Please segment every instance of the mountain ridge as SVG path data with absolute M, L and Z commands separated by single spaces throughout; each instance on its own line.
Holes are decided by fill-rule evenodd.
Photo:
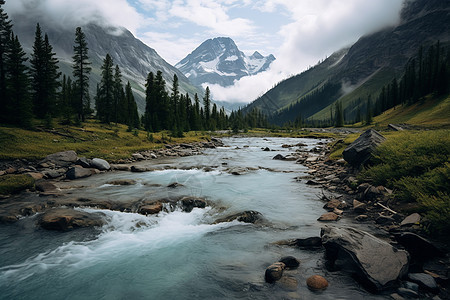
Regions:
M 326 81 L 341 85 L 341 89 L 333 95 L 335 99 L 323 107 L 317 106 L 317 110 L 311 111 L 306 115 L 302 115 L 305 107 L 296 112 L 297 116 L 301 115 L 303 119 L 316 120 L 324 120 L 329 118 L 332 105 L 337 101 L 342 102 L 344 110 L 347 109 L 348 118 L 353 118 L 362 100 L 366 101 L 367 95 L 371 94 L 376 97 L 382 86 L 387 85 L 394 77 L 398 77 L 404 71 L 404 67 L 408 60 L 416 54 L 421 46 L 426 47 L 438 41 L 449 42 L 450 22 L 449 1 L 423 0 L 415 1 L 406 1 L 401 14 L 401 20 L 397 25 L 363 36 L 349 48 L 337 51 L 324 61 L 310 69 L 292 77 L 282 82 L 248 105 L 243 111 L 249 111 L 255 108 L 270 116 L 278 113 L 282 110 L 302 101 L 305 97 L 321 88 Z M 293 121 L 292 117 L 284 120 L 284 122 Z M 322 104 L 328 99 L 321 99 Z

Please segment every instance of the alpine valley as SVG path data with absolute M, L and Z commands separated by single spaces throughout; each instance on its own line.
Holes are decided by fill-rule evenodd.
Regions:
M 450 6 L 447 0 L 418 0 L 406 2 L 401 14 L 400 22 L 396 26 L 383 29 L 362 37 L 352 46 L 335 52 L 322 62 L 299 74 L 281 82 L 276 86 L 244 108 L 244 112 L 248 112 L 255 108 L 268 115 L 271 122 L 280 125 L 300 118 L 309 122 L 328 120 L 337 102 L 341 104 L 346 120 L 355 120 L 357 113 L 365 110 L 370 96 L 374 99 L 379 95 L 383 87 L 387 85 L 395 78 L 399 78 L 403 74 L 407 62 L 417 56 L 421 47 L 425 56 L 425 50 L 439 41 L 440 45 L 447 46 L 450 40 Z

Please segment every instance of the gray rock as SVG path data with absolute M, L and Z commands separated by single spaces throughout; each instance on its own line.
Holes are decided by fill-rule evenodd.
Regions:
M 91 162 L 91 166 L 99 170 L 107 170 L 111 169 L 111 168 L 108 162 L 105 160 L 98 158 L 93 158 Z
M 321 233 L 322 241 L 326 251 L 327 258 L 333 265 L 336 260 L 343 261 L 345 265 L 349 266 L 358 279 L 370 290 L 377 291 L 383 290 L 403 276 L 408 270 L 409 257 L 407 252 L 402 250 L 398 250 L 388 243 L 366 232 L 348 227 L 339 227 L 327 226 L 322 228 Z
M 282 258 L 278 261 L 284 263 L 286 268 L 289 269 L 295 269 L 299 267 L 300 263 L 295 257 L 291 256 L 287 256 Z
M 440 290 L 439 289 L 435 280 L 431 275 L 424 273 L 409 273 L 407 278 L 411 281 L 416 283 L 421 287 L 428 291 L 434 292 L 438 292 Z
M 49 230 L 65 231 L 78 228 L 87 227 L 102 226 L 104 223 L 100 217 L 100 214 L 92 214 L 75 210 L 73 209 L 59 208 L 50 210 L 42 214 L 39 219 L 39 225 L 43 228 Z
M 71 168 L 66 172 L 66 178 L 72 180 L 88 177 L 92 175 L 92 171 L 90 169 L 86 169 L 81 167 L 76 166 Z
M 90 168 L 91 166 L 91 160 L 86 158 L 87 157 L 80 157 L 80 159 L 79 157 L 75 163 L 77 165 L 79 165 L 84 168 Z
M 322 215 L 318 218 L 318 221 L 326 222 L 330 222 L 339 220 L 340 216 L 337 214 L 333 212 L 329 212 Z
M 138 153 L 134 153 L 133 155 L 132 153 L 132 157 L 136 160 L 145 160 L 145 158 L 142 154 Z
M 354 167 L 358 167 L 365 164 L 370 158 L 375 149 L 386 139 L 382 135 L 373 129 L 370 129 L 366 131 L 343 151 L 343 156 L 346 161 Z
M 421 218 L 420 214 L 416 213 L 413 213 L 405 218 L 400 224 L 400 226 L 407 226 L 417 224 L 421 223 L 420 222 Z
M 45 178 L 54 179 L 62 176 L 66 173 L 66 169 L 62 168 L 54 170 L 45 170 L 41 173 L 43 174 Z
M 280 154 L 278 154 L 272 158 L 275 160 L 285 160 L 285 157 L 282 155 Z
M 78 158 L 76 152 L 72 150 L 60 152 L 48 155 L 41 163 L 50 163 L 54 164 L 58 166 L 66 167 L 76 162 Z
M 394 233 L 395 239 L 403 246 L 404 246 L 414 259 L 422 261 L 430 258 L 442 256 L 445 254 L 430 241 L 414 233 L 408 232 L 402 232 L 400 233 Z
M 150 170 L 147 167 L 143 166 L 131 166 L 130 170 L 132 171 L 130 172 L 145 172 Z
M 54 191 L 58 188 L 52 183 L 47 181 L 39 181 L 35 183 L 35 189 L 41 192 L 47 192 Z
M 417 298 L 419 297 L 418 293 L 412 290 L 405 288 L 401 287 L 397 289 L 398 294 L 400 294 L 402 296 L 407 298 L 408 299 L 413 298 Z
M 390 129 L 394 131 L 402 131 L 405 130 L 401 127 L 397 125 L 393 124 L 388 124 L 388 129 Z

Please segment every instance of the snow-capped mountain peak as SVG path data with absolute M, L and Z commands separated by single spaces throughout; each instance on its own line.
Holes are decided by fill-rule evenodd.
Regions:
M 191 53 L 174 66 L 187 76 L 191 82 L 197 85 L 202 85 L 203 83 L 218 84 L 225 86 L 232 85 L 234 81 L 242 77 L 256 74 L 267 69 L 276 58 L 272 55 L 265 57 L 256 51 L 250 56 L 245 55 L 242 51 L 240 51 L 232 39 L 225 37 L 217 37 L 219 38 L 209 39 L 204 42 Z

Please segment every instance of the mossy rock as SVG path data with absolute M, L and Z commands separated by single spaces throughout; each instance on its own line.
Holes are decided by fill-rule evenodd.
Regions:
M 18 193 L 26 189 L 34 187 L 35 180 L 29 175 L 27 174 L 18 174 L 20 175 L 12 174 L 8 174 L 10 175 L 6 175 L 0 176 L 0 194 L 11 194 Z

